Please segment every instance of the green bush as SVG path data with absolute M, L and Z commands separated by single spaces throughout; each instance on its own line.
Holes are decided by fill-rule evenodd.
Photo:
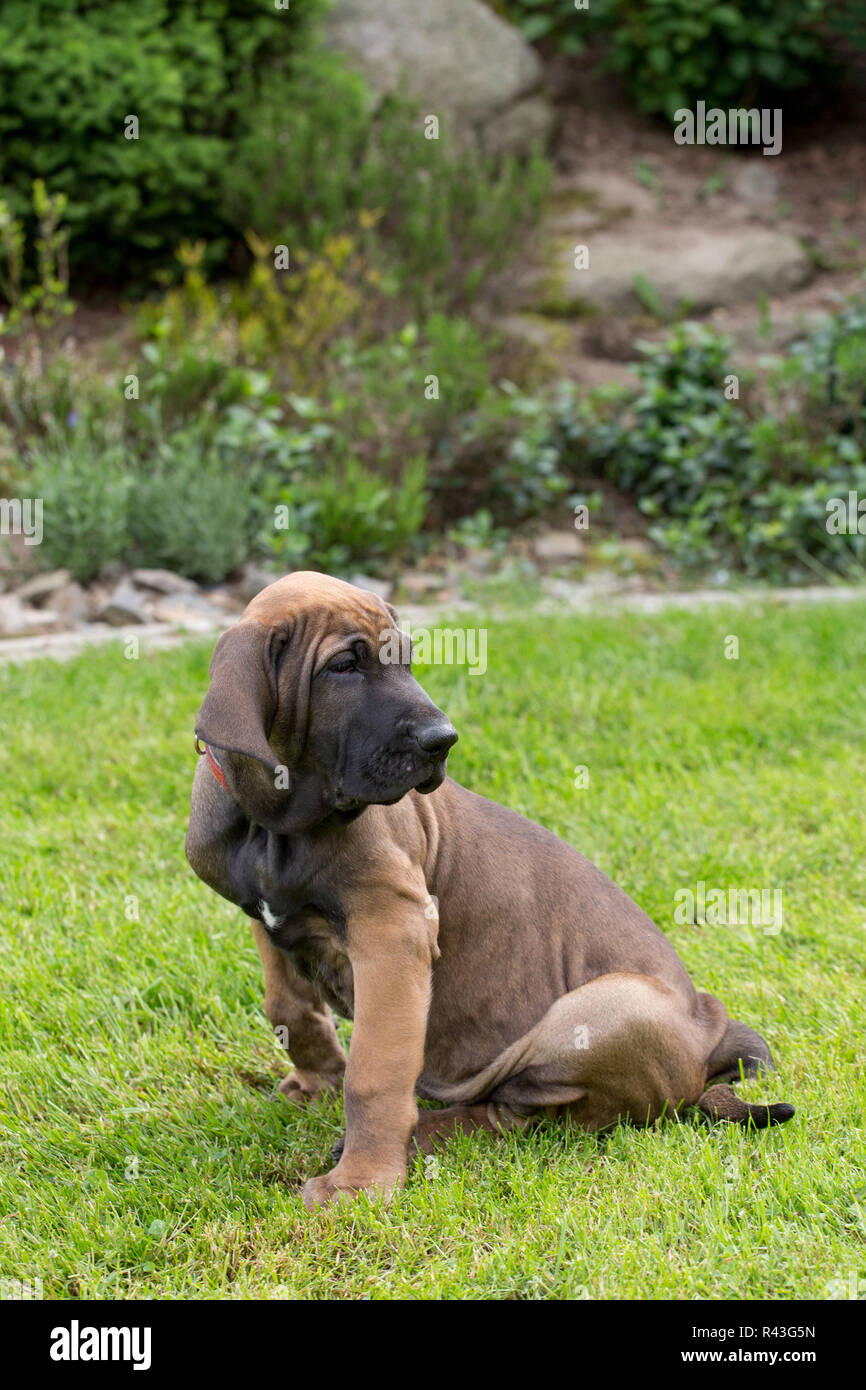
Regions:
M 43 500 L 43 538 L 37 558 L 44 568 L 68 568 L 76 579 L 86 583 L 111 562 L 119 560 L 125 555 L 128 544 L 128 513 L 135 480 L 121 446 L 103 447 L 83 435 L 61 443 L 51 443 L 35 449 L 29 459 L 32 493 Z
M 124 557 L 132 565 L 164 567 L 204 582 L 216 582 L 241 565 L 253 549 L 253 540 L 261 525 L 262 505 L 252 477 L 245 473 L 242 460 L 227 460 L 216 447 L 204 452 L 196 430 L 173 436 L 159 448 L 153 461 L 138 466 L 128 514 L 128 548 Z
M 365 233 L 361 244 L 369 266 L 377 271 L 384 293 L 402 295 L 419 314 L 468 303 L 488 276 L 507 265 L 519 248 L 520 236 L 535 219 L 549 185 L 550 165 L 540 154 L 526 161 L 493 159 L 469 148 L 456 155 L 444 128 L 439 139 L 426 139 L 422 119 L 408 103 L 389 98 L 375 111 L 361 79 L 343 70 L 332 54 L 318 53 L 299 57 L 290 65 L 289 107 L 284 79 L 275 77 L 263 86 L 255 123 L 241 139 L 225 180 L 225 216 L 239 232 L 252 231 L 269 245 L 286 245 L 290 252 L 321 252 L 328 238 Z
M 464 317 L 432 314 L 422 328 L 414 322 L 366 347 L 349 338 L 336 345 L 332 357 L 332 371 L 321 403 L 322 415 L 366 461 L 387 475 L 392 463 L 400 464 L 407 454 L 419 450 L 431 455 L 451 433 L 460 417 L 473 410 L 490 385 L 490 359 L 497 345 Z
M 577 54 L 583 51 L 588 42 L 592 42 L 610 21 L 610 11 L 613 0 L 584 0 L 584 8 L 578 9 L 574 0 L 500 0 L 494 7 L 518 27 L 529 42 L 545 41 L 554 45 L 559 51 L 570 54 Z
M 691 0 L 613 0 L 609 56 L 611 67 L 625 74 L 639 109 L 672 117 L 678 108 L 691 107 L 701 98 L 710 107 L 749 106 L 776 99 L 780 94 L 804 89 L 828 70 L 829 53 L 820 24 L 827 7 L 827 0 L 713 0 L 697 5 Z
M 426 463 L 421 455 L 407 460 L 395 484 L 367 467 L 358 459 L 350 455 L 341 459 L 332 458 L 327 469 L 300 472 L 293 482 L 279 491 L 274 500 L 289 508 L 289 528 L 269 532 L 269 549 L 287 567 L 302 562 L 340 573 L 404 556 L 422 526 L 426 508 Z
M 98 0 L 8 0 L 0 9 L 0 184 L 17 216 L 27 216 L 32 180 L 43 178 L 50 193 L 67 194 L 71 263 L 83 272 L 114 275 L 123 280 L 138 278 L 144 264 L 165 262 L 183 237 L 206 236 L 217 254 L 227 229 L 219 216 L 222 173 L 231 160 L 239 127 L 256 121 L 254 82 L 309 39 L 310 25 L 322 8 L 319 0 L 307 0 L 286 10 L 242 0 Z M 138 140 L 125 138 L 126 117 L 139 118 Z
M 866 364 L 866 305 L 857 302 L 837 318 L 825 323 L 776 368 L 760 405 L 725 398 L 724 385 L 729 372 L 728 342 L 703 325 L 683 324 L 661 344 L 644 345 L 647 359 L 637 370 L 641 388 L 634 399 L 610 397 L 603 406 L 577 409 L 562 424 L 578 471 L 596 470 L 638 501 L 640 509 L 653 521 L 649 533 L 686 569 L 701 571 L 713 566 L 779 582 L 802 581 L 804 577 L 861 574 L 866 555 L 866 535 L 829 534 L 827 500 L 856 492 L 866 499 L 866 410 L 862 375 Z
M 575 10 L 574 0 L 503 0 L 498 7 L 519 26 L 530 41 L 546 41 L 566 53 L 579 53 L 587 43 L 600 45 L 605 65 L 623 74 L 639 109 L 671 118 L 676 110 L 704 100 L 708 107 L 750 106 L 775 100 L 789 92 L 802 91 L 813 83 L 827 90 L 835 69 L 836 35 L 844 37 L 851 46 L 861 49 L 866 41 L 866 4 L 858 0 L 843 9 L 825 0 L 641 0 L 592 0 L 584 11 Z

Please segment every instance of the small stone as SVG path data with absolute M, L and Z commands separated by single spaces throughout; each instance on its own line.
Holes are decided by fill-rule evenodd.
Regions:
M 393 591 L 393 584 L 389 581 L 358 573 L 351 576 L 348 582 L 359 588 L 372 592 L 385 601 L 389 600 Z
M 191 631 L 206 633 L 230 625 L 234 617 L 212 603 L 200 593 L 184 594 L 164 595 L 150 605 L 151 615 L 159 621 Z
M 676 313 L 687 305 L 690 312 L 701 312 L 719 306 L 754 300 L 762 293 L 780 296 L 813 280 L 816 268 L 796 238 L 761 226 L 728 226 L 691 223 L 620 226 L 593 242 L 589 262 L 575 265 L 574 238 L 552 238 L 548 250 L 548 269 L 538 288 L 538 308 L 547 313 L 569 316 L 597 313 Z
M 591 595 L 591 589 L 587 584 L 560 578 L 545 577 L 542 581 L 542 591 L 550 598 L 561 604 L 576 608 L 583 608 L 587 606 Z
M 429 572 L 417 571 L 412 571 L 401 577 L 400 586 L 410 598 L 427 593 L 431 593 L 443 588 L 446 582 L 443 575 Z
M 53 609 L 67 625 L 75 625 L 85 622 L 89 613 L 88 597 L 82 586 L 73 580 L 55 592 L 52 598 Z
M 161 594 L 188 593 L 196 592 L 198 586 L 191 580 L 174 572 L 164 569 L 139 568 L 132 571 L 131 580 L 138 587 L 154 591 Z
M 58 615 L 53 611 L 33 608 L 22 603 L 15 594 L 0 596 L 0 636 L 8 637 L 30 635 L 35 633 L 54 631 L 58 625 Z
M 97 582 L 92 582 L 85 591 L 85 595 L 87 607 L 86 619 L 89 624 L 100 623 L 102 611 L 110 599 L 112 586 Z
M 240 573 L 240 577 L 233 586 L 236 593 L 243 603 L 251 602 L 262 590 L 283 576 L 280 572 L 266 569 L 252 562 L 248 562 L 243 565 Z
M 226 612 L 237 614 L 243 606 L 244 602 L 236 590 L 221 586 L 216 586 L 203 591 L 202 596 L 209 603 Z
M 99 618 L 113 626 L 124 626 L 130 624 L 144 624 L 147 619 L 144 601 L 141 595 L 128 580 L 124 579 L 114 588 L 108 601 L 100 610 Z
M 100 578 L 106 583 L 110 585 L 116 585 L 122 580 L 128 577 L 128 569 L 120 560 L 112 560 L 103 565 L 100 572 Z
M 47 600 L 57 591 L 69 584 L 71 577 L 70 572 L 64 568 L 53 571 L 37 574 L 28 580 L 14 591 L 16 597 L 23 603 L 28 603 L 38 607 Z
M 562 564 L 576 561 L 581 558 L 584 548 L 583 540 L 574 529 L 549 530 L 533 539 L 533 550 L 537 559 L 548 564 Z
M 752 205 L 765 207 L 779 200 L 780 192 L 780 181 L 778 173 L 771 167 L 771 162 L 764 159 L 751 159 L 746 161 L 735 171 L 731 180 L 731 192 L 734 197 Z
M 498 566 L 498 557 L 491 548 L 481 547 L 468 547 L 464 554 L 462 563 L 466 570 L 471 574 L 483 577 L 490 575 Z

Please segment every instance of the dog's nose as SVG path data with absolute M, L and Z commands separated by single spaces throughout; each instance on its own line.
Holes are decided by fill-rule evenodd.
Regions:
M 445 756 L 458 739 L 457 731 L 449 721 L 445 720 L 441 722 L 427 726 L 415 733 L 416 740 L 424 753 L 435 758 L 440 758 Z

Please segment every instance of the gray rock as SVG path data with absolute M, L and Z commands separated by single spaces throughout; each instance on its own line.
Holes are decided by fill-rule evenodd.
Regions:
M 575 528 L 550 530 L 534 538 L 533 543 L 533 550 L 537 560 L 550 564 L 562 564 L 576 561 L 581 558 L 585 548 L 583 540 Z
M 98 582 L 92 582 L 85 591 L 86 602 L 87 606 L 86 619 L 89 624 L 100 624 L 102 611 L 110 599 L 113 586 Z
M 429 593 L 433 593 L 444 588 L 446 583 L 445 577 L 441 574 L 414 570 L 409 572 L 401 577 L 400 586 L 410 599 Z
M 730 191 L 734 197 L 753 206 L 762 207 L 772 206 L 780 197 L 780 177 L 772 166 L 772 161 L 763 159 L 746 159 L 733 173 L 730 184 Z
M 137 587 L 163 594 L 182 593 L 191 593 L 197 591 L 197 585 L 191 580 L 174 572 L 163 569 L 153 569 L 141 568 L 132 571 L 130 578 Z
M 337 0 L 325 23 L 326 43 L 343 53 L 364 77 L 377 97 L 403 91 L 423 108 L 421 115 L 437 115 L 443 134 L 453 132 L 457 142 L 478 140 L 485 149 L 521 153 L 550 135 L 554 118 L 551 106 L 540 93 L 543 69 L 539 58 L 519 33 L 479 0 L 361 0 Z
M 244 606 L 244 601 L 235 588 L 224 586 L 212 586 L 202 591 L 202 597 L 209 603 L 222 611 L 237 615 Z
M 29 579 L 14 591 L 16 596 L 21 602 L 39 606 L 51 597 L 56 592 L 69 584 L 71 577 L 70 572 L 64 568 L 55 571 L 40 573 Z
M 16 594 L 0 595 L 0 636 L 10 637 L 31 635 L 40 632 L 48 632 L 56 629 L 59 622 L 58 615 L 53 611 L 33 608 L 21 602 Z
M 234 586 L 235 591 L 244 603 L 250 602 L 260 591 L 283 576 L 280 571 L 266 569 L 252 562 L 247 562 L 242 567 L 240 577 Z
M 73 580 L 52 594 L 52 607 L 66 625 L 73 626 L 86 622 L 89 615 L 89 607 L 88 596 L 82 586 Z
M 356 573 L 351 576 L 348 582 L 360 588 L 372 592 L 385 601 L 389 601 L 393 590 L 393 584 L 389 581 L 365 575 L 361 573 Z
M 755 298 L 758 294 L 782 294 L 808 283 L 815 273 L 813 264 L 795 238 L 759 226 L 718 228 L 692 224 L 654 226 L 644 225 L 634 230 L 618 229 L 587 239 L 589 268 L 574 269 L 574 242 L 558 236 L 549 248 L 551 272 L 541 288 L 541 307 L 552 313 L 570 314 L 584 312 L 633 312 L 646 307 L 635 287 L 642 280 L 652 287 L 664 313 L 674 313 L 681 305 L 700 311 Z
M 123 579 L 114 588 L 107 602 L 103 604 L 98 613 L 99 618 L 113 626 L 125 626 L 131 624 L 144 624 L 148 619 L 144 600 L 141 594 L 127 579 Z
M 547 98 L 539 93 L 518 101 L 504 112 L 489 120 L 481 127 L 478 137 L 482 149 L 486 154 L 500 157 L 508 155 L 521 156 L 535 147 L 545 147 L 551 139 L 555 118 Z
M 589 170 L 580 174 L 579 178 L 559 183 L 549 196 L 543 218 L 543 229 L 568 235 L 592 231 L 632 217 L 651 218 L 658 213 L 658 199 L 651 191 L 636 181 L 614 171 Z
M 128 569 L 120 560 L 113 560 L 106 563 L 102 568 L 100 572 L 100 577 L 107 585 L 116 585 L 122 580 L 128 577 Z
M 230 625 L 234 620 L 235 615 L 227 613 L 224 608 L 218 607 L 199 593 L 179 593 L 162 596 L 150 604 L 150 615 L 158 620 L 190 631 L 206 633 Z

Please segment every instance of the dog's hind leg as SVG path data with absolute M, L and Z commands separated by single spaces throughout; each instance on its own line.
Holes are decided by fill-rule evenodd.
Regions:
M 532 1122 L 532 1116 L 522 1115 L 507 1105 L 490 1102 L 476 1105 L 451 1105 L 441 1110 L 420 1109 L 413 1140 L 416 1151 L 423 1154 L 431 1152 L 437 1143 L 446 1140 L 458 1131 L 469 1133 L 480 1130 L 502 1135 L 512 1130 L 525 1130 Z
M 707 1064 L 708 1079 L 720 1082 L 759 1077 L 764 1073 L 775 1070 L 775 1064 L 769 1046 L 760 1034 L 748 1026 L 735 1020 L 729 1020 L 725 1035 L 712 1053 Z
M 618 1119 L 646 1123 L 696 1101 L 705 1087 L 705 1060 L 726 1026 L 722 1005 L 698 1006 L 691 1016 L 687 1002 L 671 988 L 655 978 L 624 972 L 603 975 L 556 1000 L 539 1022 L 473 1077 L 459 1084 L 427 1087 L 426 1094 L 452 1102 L 490 1101 L 524 1113 L 566 1105 L 574 1122 L 589 1131 L 616 1125 Z
M 625 1121 L 644 1124 L 696 1104 L 717 1118 L 767 1124 L 790 1118 L 791 1106 L 747 1106 L 727 1087 L 713 1088 L 702 1105 L 708 1077 L 708 1060 L 722 1055 L 728 1024 L 723 1006 L 709 994 L 696 995 L 691 1006 L 682 994 L 655 978 L 620 971 L 601 976 L 556 1000 L 539 1022 L 476 1075 L 458 1084 L 426 1086 L 426 1095 L 475 1107 L 479 1101 L 490 1101 L 524 1114 L 550 1106 L 566 1106 L 573 1122 L 591 1132 Z M 743 1040 L 743 1034 L 735 1030 L 734 1039 Z

